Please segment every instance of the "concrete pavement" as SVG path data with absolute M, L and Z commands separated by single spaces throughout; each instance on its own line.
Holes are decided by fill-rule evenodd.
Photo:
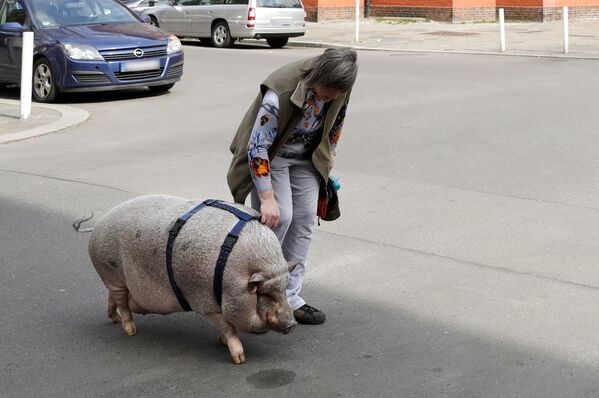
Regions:
M 561 21 L 541 23 L 506 23 L 506 51 L 502 53 L 499 49 L 499 23 L 484 23 L 456 24 L 401 18 L 372 18 L 361 21 L 359 31 L 359 41 L 355 42 L 355 22 L 350 21 L 318 23 L 308 23 L 306 36 L 290 40 L 290 45 L 341 45 L 370 50 L 442 52 L 544 57 L 559 57 L 599 59 L 599 20 L 574 20 L 569 23 L 569 54 L 563 54 L 563 27 Z
M 596 397 L 599 390 L 599 330 L 596 254 L 599 250 L 599 198 L 595 92 L 599 79 L 594 61 L 360 51 L 360 72 L 334 173 L 341 178 L 342 219 L 317 227 L 304 297 L 327 312 L 329 319 L 322 327 L 299 327 L 290 335 L 241 336 L 249 358 L 244 366 L 233 366 L 208 323 L 191 314 L 136 316 L 139 334 L 131 339 L 105 317 L 106 292 L 89 261 L 86 248 L 89 235 L 74 233 L 71 222 L 94 211 L 91 227 L 112 206 L 138 194 L 167 193 L 189 198 L 230 198 L 224 176 L 230 161 L 228 144 L 267 69 L 322 52 L 317 47 L 274 50 L 249 46 L 226 50 L 187 44 L 186 61 L 195 67 L 169 95 L 153 95 L 143 90 L 72 97 L 95 116 L 83 124 L 47 138 L 0 146 L 0 254 L 0 292 L 3 345 L 0 380 L 5 396 L 18 397 L 271 397 Z
M 309 47 L 352 46 L 359 49 L 368 50 L 411 52 L 441 52 L 512 56 L 599 59 L 599 20 L 575 20 L 570 22 L 569 53 L 563 55 L 563 29 L 561 21 L 541 23 L 506 23 L 506 52 L 499 52 L 499 28 L 497 23 L 453 24 L 406 18 L 370 18 L 361 20 L 359 31 L 359 39 L 356 43 L 355 22 L 351 21 L 316 23 L 308 23 L 306 36 L 290 40 L 289 46 Z M 89 115 L 87 111 L 71 106 L 34 104 L 30 120 L 19 120 L 19 101 L 0 99 L 0 145 L 53 132 L 83 122 Z

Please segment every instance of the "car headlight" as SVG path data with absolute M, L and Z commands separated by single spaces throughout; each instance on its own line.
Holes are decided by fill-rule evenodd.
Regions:
M 182 45 L 180 40 L 174 35 L 170 34 L 168 38 L 167 54 L 171 54 L 179 52 L 183 51 L 182 50 Z
M 103 58 L 94 46 L 78 44 L 63 43 L 62 47 L 67 56 L 72 59 L 77 60 L 103 60 Z

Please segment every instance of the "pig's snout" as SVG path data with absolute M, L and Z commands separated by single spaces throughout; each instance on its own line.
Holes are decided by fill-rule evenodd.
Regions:
M 288 334 L 292 332 L 295 328 L 297 324 L 297 322 L 291 322 L 287 327 L 282 330 L 283 335 L 284 334 Z

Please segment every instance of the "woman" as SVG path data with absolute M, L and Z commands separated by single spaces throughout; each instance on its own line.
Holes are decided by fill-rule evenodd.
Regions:
M 291 274 L 287 290 L 287 296 L 297 322 L 307 324 L 322 324 L 326 318 L 323 312 L 309 305 L 299 296 L 306 269 L 306 261 L 312 237 L 320 185 L 329 178 L 351 91 L 357 75 L 357 52 L 351 48 L 331 48 L 316 57 L 291 63 L 273 72 L 260 86 L 260 92 L 242 121 L 230 147 L 234 156 L 227 176 L 230 189 L 236 202 L 243 203 L 251 192 L 252 207 L 262 213 L 261 222 L 273 229 L 281 244 L 285 259 L 299 262 Z

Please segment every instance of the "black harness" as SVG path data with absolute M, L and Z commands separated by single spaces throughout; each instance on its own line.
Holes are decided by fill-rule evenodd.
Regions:
M 220 253 L 216 263 L 213 284 L 213 294 L 220 305 L 222 301 L 222 284 L 224 271 L 228 257 L 237 241 L 242 230 L 246 223 L 254 219 L 260 219 L 260 216 L 254 216 L 224 202 L 219 200 L 208 199 L 178 218 L 170 230 L 166 250 L 166 268 L 170 283 L 174 293 L 181 307 L 186 311 L 191 311 L 191 308 L 175 281 L 172 265 L 172 250 L 175 239 L 182 228 L 189 218 L 199 211 L 207 206 L 214 207 L 225 210 L 235 215 L 239 220 L 228 234 L 225 239 L 221 247 Z

